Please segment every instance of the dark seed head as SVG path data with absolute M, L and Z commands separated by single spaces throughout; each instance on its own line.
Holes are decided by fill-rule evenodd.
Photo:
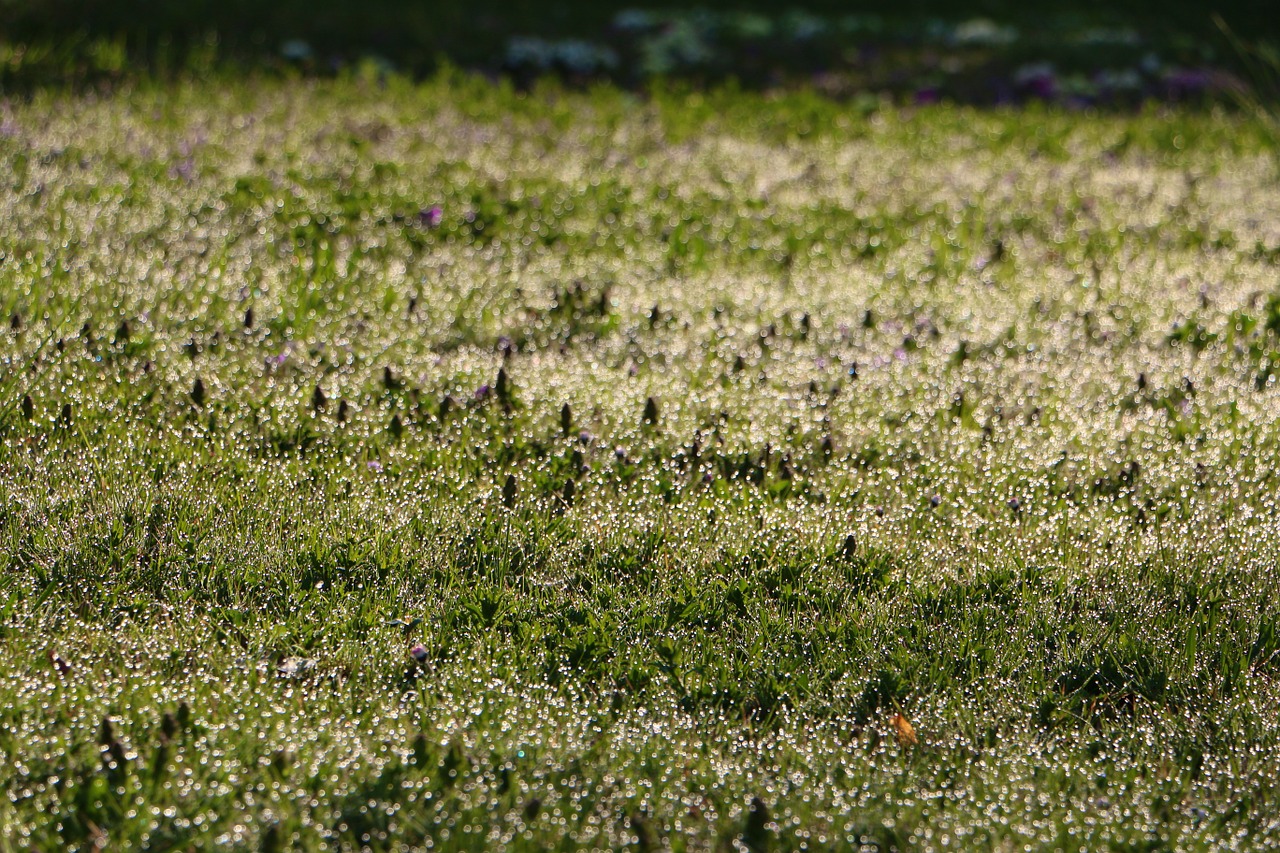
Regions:
M 246 330 L 251 330 L 254 326 L 254 315 L 253 308 L 251 307 L 246 309 L 243 320 L 243 325 Z
M 21 402 L 21 412 L 24 420 L 31 421 L 34 415 L 34 405 L 32 399 L 29 394 L 25 394 Z
M 574 479 L 568 479 L 565 484 L 562 491 L 562 499 L 567 506 L 572 506 L 574 501 L 576 489 Z
M 398 440 L 403 435 L 403 423 L 399 414 L 397 413 L 392 418 L 388 426 L 388 432 L 394 440 Z
M 67 428 L 71 427 L 73 420 L 72 407 L 70 403 L 66 403 L 62 406 L 60 419 L 63 426 Z
M 438 416 L 442 421 L 449 413 L 453 404 L 452 396 L 446 395 L 441 400 L 438 410 Z
M 315 411 L 323 411 L 327 406 L 327 398 L 321 386 L 317 383 L 312 396 L 312 406 Z
M 508 508 L 513 507 L 517 496 L 517 482 L 513 474 L 508 474 L 502 490 L 502 497 L 504 506 Z
M 191 390 L 190 395 L 193 402 L 197 407 L 203 407 L 206 399 L 206 392 L 204 384 L 201 378 L 197 377 Z
M 645 406 L 643 414 L 643 422 L 649 424 L 656 424 L 659 416 L 657 403 L 653 397 L 648 397 Z
M 748 812 L 742 838 L 744 845 L 753 853 L 758 853 L 767 849 L 769 840 L 768 825 L 771 819 L 768 807 L 760 797 L 753 797 Z
M 171 739 L 177 734 L 179 727 L 178 722 L 173 712 L 167 711 L 162 716 L 160 724 L 161 733 L 165 740 Z
M 629 817 L 631 828 L 635 834 L 635 845 L 638 853 L 648 853 L 657 847 L 654 830 L 649 821 L 643 814 L 635 813 Z
M 20 330 L 22 327 L 22 318 L 19 312 L 14 312 L 11 317 L 10 322 L 10 329 L 15 332 Z
M 563 435 L 568 437 L 572 429 L 572 412 L 569 404 L 565 402 L 560 412 L 560 422 Z
M 349 407 L 346 400 L 342 399 L 339 404 L 336 415 L 338 422 L 345 423 L 348 418 Z
M 99 742 L 101 745 L 109 747 L 117 742 L 113 727 L 110 718 L 104 717 L 101 724 Z
M 263 832 L 261 840 L 261 849 L 262 853 L 278 853 L 282 848 L 281 832 L 278 825 L 272 824 Z
M 431 751 L 427 740 L 424 734 L 418 733 L 414 738 L 412 745 L 412 759 L 415 766 L 424 768 L 431 758 Z

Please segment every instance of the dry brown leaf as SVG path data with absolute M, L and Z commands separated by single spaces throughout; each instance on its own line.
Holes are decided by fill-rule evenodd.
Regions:
M 899 713 L 894 713 L 890 718 L 890 723 L 894 730 L 897 741 L 900 747 L 916 746 L 919 742 L 914 727 L 906 717 Z

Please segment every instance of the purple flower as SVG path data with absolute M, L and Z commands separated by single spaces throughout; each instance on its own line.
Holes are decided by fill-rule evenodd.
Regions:
M 474 393 L 475 400 L 480 401 L 487 399 L 491 392 L 491 387 L 487 384 L 482 384 Z
M 423 644 L 419 643 L 412 646 L 409 651 L 410 656 L 419 663 L 425 662 L 428 656 L 428 652 L 426 648 Z
M 1028 64 L 1021 67 L 1014 74 L 1013 83 L 1022 93 L 1028 97 L 1044 100 L 1052 100 L 1057 96 L 1059 87 L 1057 76 L 1054 68 L 1051 63 L 1042 62 Z
M 434 229 L 440 225 L 443 219 L 443 211 L 440 206 L 436 205 L 429 208 L 424 208 L 418 213 L 419 223 L 423 226 Z
M 1170 96 L 1176 98 L 1185 98 L 1197 96 L 1213 88 L 1213 79 L 1208 72 L 1198 69 L 1174 69 L 1169 71 L 1164 75 L 1163 82 Z
M 189 182 L 194 178 L 195 172 L 194 161 L 189 157 L 185 157 L 176 164 L 171 166 L 168 172 L 170 178 L 175 179 L 180 178 Z
M 367 468 L 375 473 L 379 473 L 383 470 L 383 466 L 380 462 L 375 460 L 367 462 Z

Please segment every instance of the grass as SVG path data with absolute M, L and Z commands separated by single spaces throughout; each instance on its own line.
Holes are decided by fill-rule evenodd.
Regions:
M 1223 112 L 1152 111 L 1130 116 L 837 104 L 809 94 L 537 89 L 529 94 L 448 72 L 427 81 L 218 79 L 77 94 L 38 91 L 0 116 L 0 310 L 0 632 L 0 849 L 463 849 L 1264 850 L 1280 842 L 1280 687 L 1275 454 L 1280 434 L 1277 160 L 1264 122 Z

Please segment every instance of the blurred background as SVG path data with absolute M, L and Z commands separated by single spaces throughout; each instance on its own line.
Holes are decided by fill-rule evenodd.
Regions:
M 889 93 L 910 99 L 997 103 L 1037 99 L 1071 104 L 1126 105 L 1150 100 L 1194 100 L 1229 95 L 1243 85 L 1264 91 L 1274 85 L 1280 16 L 1274 0 L 1163 0 L 1094 0 L 1036 3 L 1019 0 L 897 0 L 893 3 L 810 0 L 792 5 L 762 0 L 706 0 L 695 7 L 588 0 L 513 0 L 491 3 L 433 0 L 0 0 L 0 87 L 12 91 L 48 85 L 104 82 L 137 73 L 160 75 L 227 69 L 288 69 L 315 76 L 346 73 L 428 75 L 446 64 L 510 79 L 522 87 L 550 75 L 577 85 L 603 80 L 638 88 L 659 80 L 701 85 L 732 80 L 744 87 L 813 86 L 833 96 Z

